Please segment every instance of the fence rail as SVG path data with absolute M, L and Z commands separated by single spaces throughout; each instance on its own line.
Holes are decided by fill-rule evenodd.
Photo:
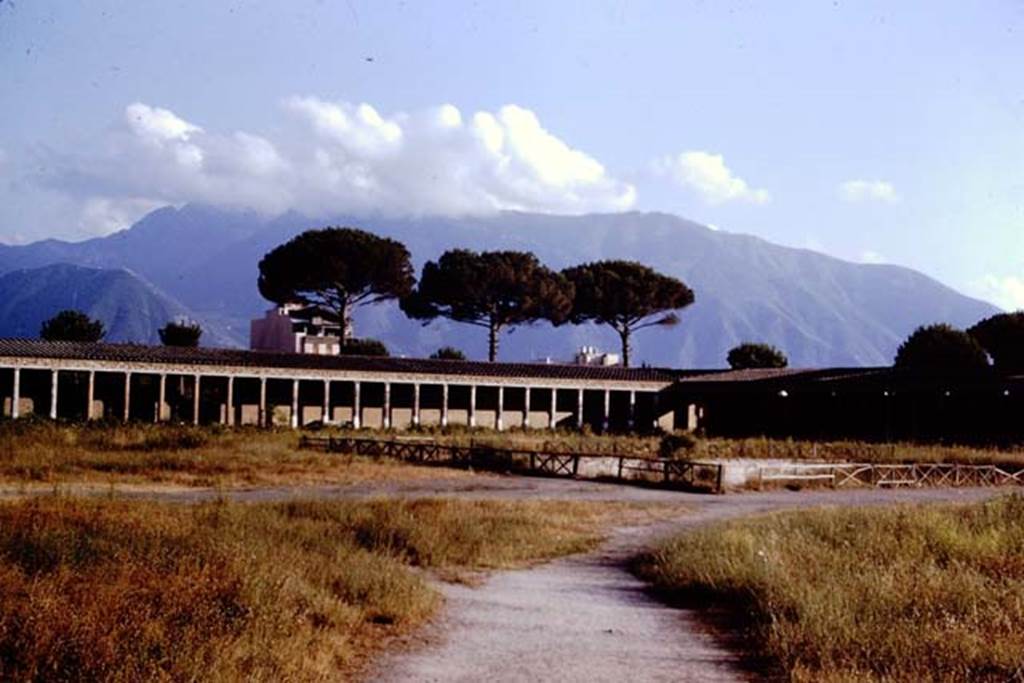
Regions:
M 422 464 L 443 464 L 506 472 L 515 472 L 546 476 L 581 477 L 713 492 L 721 492 L 723 488 L 722 464 L 715 463 L 643 457 L 618 453 L 600 453 L 502 448 L 482 444 L 458 445 L 438 443 L 430 439 L 404 438 L 380 439 L 302 436 L 299 447 L 331 452 L 374 457 L 389 457 Z
M 917 463 L 895 464 L 862 463 L 807 464 L 795 464 L 767 465 L 758 468 L 757 482 L 822 482 L 835 488 L 866 487 L 925 487 L 1024 486 L 1024 469 L 1010 470 L 997 465 L 976 465 L 949 463 Z
M 727 488 L 760 487 L 767 485 L 806 484 L 840 488 L 867 487 L 923 487 L 1024 486 L 1024 469 L 1012 470 L 996 465 L 976 465 L 945 463 L 882 464 L 876 463 L 793 463 L 759 465 L 735 479 L 730 468 L 743 466 L 729 461 L 694 461 L 647 457 L 623 454 L 504 448 L 471 442 L 467 445 L 443 444 L 428 438 L 400 437 L 385 439 L 302 436 L 299 447 L 353 455 L 394 458 L 421 464 L 440 464 L 494 471 L 522 473 L 545 476 L 588 478 L 721 493 Z

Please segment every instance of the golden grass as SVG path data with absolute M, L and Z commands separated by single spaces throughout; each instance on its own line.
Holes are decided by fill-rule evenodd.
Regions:
M 168 485 L 218 487 L 320 484 L 356 484 L 371 481 L 390 481 L 473 477 L 471 473 L 453 469 L 416 467 L 391 460 L 377 460 L 298 449 L 298 435 L 292 430 L 271 431 L 252 428 L 229 429 L 167 425 L 94 423 L 88 424 L 60 424 L 42 420 L 0 421 L 0 483 L 61 484 L 75 482 L 132 484 L 153 483 Z
M 328 680 L 351 674 L 391 638 L 423 622 L 438 606 L 438 597 L 415 567 L 438 570 L 508 567 L 592 548 L 600 539 L 603 524 L 636 514 L 636 506 L 555 502 L 506 503 L 435 500 L 348 502 L 298 502 L 250 505 L 222 502 L 190 506 L 119 500 L 102 501 L 60 498 L 0 504 L 0 680 Z
M 925 444 L 911 443 L 879 443 L 852 441 L 813 441 L 758 438 L 736 439 L 709 438 L 701 440 L 693 453 L 694 458 L 773 458 L 803 460 L 818 460 L 839 462 L 902 463 L 928 463 L 935 462 L 969 464 L 989 464 L 1004 465 L 1016 468 L 1024 467 L 1024 449 L 1018 447 L 1004 448 L 975 447 L 962 445 Z
M 793 681 L 1011 681 L 1024 675 L 1024 497 L 1016 496 L 969 506 L 900 507 L 881 510 L 840 510 L 793 512 L 728 523 L 677 538 L 637 560 L 637 572 L 671 597 L 695 604 L 728 606 L 740 627 L 746 627 L 758 649 Z
M 32 419 L 0 422 L 0 484 L 46 486 L 67 484 L 233 488 L 261 486 L 348 485 L 372 482 L 435 479 L 465 479 L 483 475 L 453 468 L 416 466 L 395 461 L 299 449 L 296 431 L 166 425 L 105 423 L 69 424 Z M 1024 468 L 1024 452 L 950 446 L 907 444 L 888 445 L 854 442 L 820 442 L 756 439 L 701 439 L 689 456 L 695 459 L 726 458 L 774 458 L 869 462 L 920 462 L 993 463 Z M 371 438 L 428 438 L 443 443 L 488 445 L 501 448 L 600 453 L 623 453 L 644 457 L 657 457 L 661 440 L 656 436 L 618 435 L 517 430 L 502 432 L 455 427 L 399 432 L 326 430 L 320 433 Z

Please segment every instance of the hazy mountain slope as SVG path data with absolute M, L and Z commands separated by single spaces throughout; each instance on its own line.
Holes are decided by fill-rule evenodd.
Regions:
M 64 309 L 78 309 L 103 322 L 107 331 L 106 341 L 160 342 L 156 331 L 168 321 L 181 316 L 192 316 L 186 308 L 126 269 L 98 269 L 65 264 L 55 264 L 38 268 L 12 271 L 0 276 L 0 336 L 37 337 L 43 321 Z M 208 343 L 227 342 L 215 330 L 203 341 Z
M 267 221 L 257 214 L 249 212 L 226 212 L 197 205 L 188 205 L 179 209 L 168 206 L 149 213 L 130 228 L 105 237 L 72 243 L 55 240 L 46 240 L 18 247 L 0 245 L 0 272 L 16 269 L 30 268 L 61 262 L 100 268 L 125 268 L 140 274 L 164 290 L 173 292 L 190 266 L 205 259 L 209 254 L 246 237 L 264 227 Z
M 292 214 L 270 220 L 199 207 L 188 207 L 174 212 L 155 212 L 128 231 L 86 244 L 78 258 L 66 253 L 73 245 L 58 243 L 60 254 L 79 263 L 85 258 L 127 263 L 130 251 L 142 275 L 161 283 L 187 307 L 202 314 L 218 331 L 245 344 L 248 319 L 267 307 L 255 288 L 258 261 L 266 251 L 308 227 L 352 224 L 399 239 L 408 246 L 418 267 L 450 247 L 531 250 L 554 268 L 602 258 L 636 259 L 684 279 L 696 292 L 697 303 L 686 310 L 677 329 L 642 331 L 635 341 L 639 361 L 680 366 L 721 366 L 728 348 L 742 340 L 768 341 L 785 349 L 794 365 L 889 364 L 899 342 L 919 324 L 944 321 L 964 327 L 997 310 L 990 305 L 964 296 L 920 273 L 900 267 L 849 263 L 813 252 L 777 246 L 755 237 L 719 232 L 668 214 L 640 213 L 563 216 L 511 213 L 477 219 L 350 217 L 315 220 Z M 404 318 L 393 304 L 362 310 L 356 317 L 358 335 L 380 337 L 397 353 L 424 354 L 450 343 L 477 357 L 484 355 L 484 339 L 477 329 L 440 322 L 425 327 Z M 565 358 L 582 342 L 614 349 L 617 338 L 601 328 L 568 326 L 555 330 L 542 325 L 518 330 L 504 339 L 503 359 Z M 0 268 L 18 258 L 16 250 L 31 250 L 32 258 L 44 258 L 58 247 L 43 243 L 0 250 Z M 139 259 L 134 251 L 160 252 L 177 248 L 175 258 Z

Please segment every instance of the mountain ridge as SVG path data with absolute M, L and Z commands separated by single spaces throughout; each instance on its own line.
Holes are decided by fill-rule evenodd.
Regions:
M 683 311 L 679 328 L 645 331 L 636 338 L 637 361 L 676 366 L 722 367 L 728 347 L 742 341 L 764 341 L 784 348 L 794 365 L 878 365 L 890 363 L 898 343 L 918 325 L 942 320 L 963 327 L 999 310 L 990 304 L 970 298 L 917 271 L 899 265 L 854 263 L 809 250 L 777 245 L 756 236 L 711 229 L 684 218 L 660 212 L 634 212 L 572 216 L 507 212 L 477 218 L 337 216 L 315 219 L 292 212 L 273 217 L 190 205 L 158 209 L 124 231 L 83 243 L 37 244 L 0 248 L 0 273 L 16 259 L 34 263 L 56 258 L 113 266 L 127 266 L 157 285 L 235 344 L 247 342 L 248 320 L 269 306 L 256 292 L 257 261 L 266 251 L 307 228 L 350 224 L 403 241 L 409 249 L 417 269 L 449 248 L 530 250 L 554 269 L 603 258 L 630 258 L 682 279 L 696 291 L 697 302 Z M 406 319 L 392 303 L 358 311 L 356 334 L 383 339 L 395 353 L 426 355 L 445 343 L 460 346 L 476 357 L 483 356 L 483 340 L 450 322 L 439 321 L 425 327 Z M 504 339 L 501 358 L 524 361 L 546 356 L 566 358 L 584 342 L 615 351 L 616 336 L 603 328 L 539 325 L 519 329 Z

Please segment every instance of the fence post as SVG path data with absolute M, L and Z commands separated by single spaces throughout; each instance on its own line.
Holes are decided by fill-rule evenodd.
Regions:
M 723 481 L 724 467 L 720 462 L 717 466 L 717 470 L 716 493 L 723 494 Z
M 580 457 L 578 454 L 573 456 L 573 477 L 577 476 L 580 459 Z

